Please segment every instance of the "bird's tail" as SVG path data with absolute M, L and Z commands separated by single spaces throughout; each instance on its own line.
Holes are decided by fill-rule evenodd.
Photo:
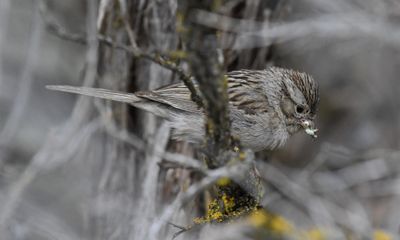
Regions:
M 60 85 L 47 85 L 46 87 L 47 89 L 52 90 L 71 93 L 77 94 L 94 97 L 111 100 L 115 101 L 128 103 L 132 104 L 137 102 L 141 100 L 142 99 L 138 97 L 134 94 L 128 93 L 124 93 L 110 90 L 98 88 L 83 87 L 79 87 Z
M 128 103 L 138 108 L 145 110 L 154 114 L 161 117 L 168 119 L 171 114 L 172 109 L 165 106 L 166 105 L 159 102 L 153 101 L 149 101 L 145 98 L 139 97 L 134 94 L 130 93 L 125 93 L 106 89 L 85 87 L 79 87 L 59 85 L 49 85 L 45 88 L 52 90 L 71 93 L 100 98 L 110 100 L 121 102 Z

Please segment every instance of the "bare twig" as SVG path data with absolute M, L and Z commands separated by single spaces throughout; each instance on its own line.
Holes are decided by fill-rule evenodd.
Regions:
M 238 153 L 232 151 L 235 142 L 231 136 L 230 127 L 229 102 L 227 90 L 228 86 L 223 67 L 223 59 L 218 46 L 217 34 L 215 30 L 197 23 L 193 18 L 193 14 L 199 9 L 212 12 L 216 9 L 211 6 L 216 2 L 209 0 L 205 1 L 178 1 L 181 5 L 180 11 L 184 16 L 184 22 L 186 31 L 182 32 L 188 52 L 188 60 L 192 72 L 199 84 L 199 88 L 204 99 L 204 106 L 206 117 L 206 145 L 204 152 L 206 155 L 205 160 L 209 169 L 213 169 L 223 167 L 229 162 L 233 162 L 240 158 L 239 155 L 247 155 L 243 152 Z M 220 196 L 224 195 L 235 199 L 235 210 L 250 209 L 258 206 L 258 200 L 260 193 L 259 180 L 254 168 L 251 168 L 242 179 L 235 181 L 231 181 L 226 185 L 217 187 Z
M 203 107 L 202 99 L 194 83 L 194 78 L 188 74 L 172 60 L 166 56 L 160 53 L 147 53 L 141 50 L 137 45 L 134 36 L 134 34 L 130 26 L 128 21 L 125 20 L 126 24 L 126 27 L 130 41 L 130 46 L 126 45 L 113 41 L 110 37 L 99 34 L 97 36 L 98 41 L 103 44 L 107 46 L 122 50 L 134 56 L 134 57 L 143 58 L 151 61 L 176 73 L 182 81 L 187 87 L 190 91 L 192 100 L 200 107 Z M 68 31 L 54 20 L 49 20 L 46 13 L 47 9 L 43 6 L 40 11 L 46 27 L 49 32 L 62 39 L 86 45 L 87 41 L 86 36 L 82 34 L 72 33 Z
M 161 161 L 161 157 L 164 153 L 167 144 L 169 139 L 169 133 L 170 129 L 167 123 L 165 121 L 160 127 L 155 137 L 155 143 L 149 146 L 150 147 L 149 152 L 144 162 L 147 166 L 146 169 L 147 169 L 146 173 L 144 177 L 143 190 L 144 188 L 143 196 L 140 202 L 138 202 L 138 206 L 141 210 L 141 214 L 140 218 L 145 217 L 150 217 L 155 215 L 156 211 L 155 207 L 157 202 L 157 184 L 156 184 L 158 177 L 158 168 L 157 164 Z M 149 227 L 151 223 L 143 221 L 142 225 L 138 231 L 137 235 L 138 239 L 146 239 L 146 232 Z M 135 220 L 139 222 L 139 219 Z
M 207 171 L 207 176 L 197 183 L 191 186 L 184 192 L 179 194 L 172 204 L 166 207 L 158 219 L 154 221 L 149 230 L 149 236 L 145 239 L 153 240 L 158 239 L 158 235 L 165 223 L 169 221 L 175 212 L 190 200 L 194 197 L 200 193 L 205 189 L 210 186 L 222 177 L 226 177 L 234 179 L 241 176 L 249 170 L 249 162 L 239 163 L 233 166 L 229 166 L 223 167 L 213 170 Z
M 192 72 L 199 84 L 199 87 L 204 98 L 206 117 L 207 115 L 206 125 L 207 163 L 209 168 L 213 168 L 221 166 L 225 164 L 227 160 L 222 160 L 222 153 L 231 148 L 230 121 L 228 110 L 228 102 L 227 85 L 222 65 L 221 57 L 218 51 L 218 44 L 216 32 L 211 29 L 198 24 L 191 19 L 191 14 L 198 9 L 203 9 L 210 12 L 213 1 L 192 1 L 182 3 L 182 7 L 181 12 L 185 13 L 186 23 L 186 28 L 191 30 L 184 34 L 189 55 L 188 59 Z
M 314 223 L 317 223 L 321 226 L 327 227 L 332 226 L 343 226 L 348 227 L 359 234 L 361 236 L 366 236 L 371 230 L 371 224 L 368 219 L 364 210 L 361 206 L 354 206 L 350 209 L 339 205 L 313 193 L 310 189 L 303 186 L 297 181 L 292 180 L 286 174 L 270 164 L 262 163 L 258 163 L 259 168 L 263 173 L 261 177 L 266 183 L 274 185 L 284 195 L 290 199 L 295 203 L 305 208 L 307 212 L 310 216 Z
M 161 162 L 159 162 L 160 167 L 167 168 L 181 168 L 193 170 L 197 172 L 203 173 L 208 170 L 200 163 L 200 161 L 184 155 L 176 153 L 167 152 L 162 156 L 163 158 Z
M 111 0 L 100 0 L 98 13 L 97 22 L 97 30 L 100 31 L 102 25 L 107 11 L 110 6 L 112 2 Z
M 103 124 L 108 134 L 109 134 L 113 137 L 129 144 L 136 149 L 143 149 L 145 145 L 144 141 L 134 134 L 125 129 L 119 129 L 119 128 L 115 123 L 115 122 L 111 117 L 110 109 L 108 109 L 99 101 L 95 101 L 95 105 L 98 109 L 99 113 L 101 116 L 104 124 Z
M 178 75 L 183 82 L 190 91 L 192 100 L 200 107 L 203 107 L 203 103 L 201 98 L 193 82 L 194 79 L 189 75 L 186 74 L 183 69 L 177 66 L 171 59 L 167 59 L 167 57 L 160 54 L 148 54 L 143 51 L 138 47 L 135 36 L 129 21 L 126 8 L 126 0 L 120 0 L 121 9 L 126 30 L 128 34 L 129 40 L 131 45 L 131 49 L 135 56 L 144 58 L 152 61 L 178 74 Z
M 38 173 L 44 169 L 50 169 L 65 161 L 80 147 L 80 142 L 88 138 L 98 127 L 98 122 L 96 121 L 88 125 L 86 129 L 73 136 L 73 141 L 71 141 L 72 137 L 71 134 L 80 127 L 80 124 L 86 119 L 87 113 L 86 106 L 83 106 L 78 103 L 75 107 L 70 122 L 72 124 L 64 126 L 60 131 L 61 133 L 55 136 L 52 136 L 47 139 L 48 143 L 45 143 L 43 148 L 35 154 L 30 163 L 19 178 L 10 189 L 8 197 L 3 205 L 0 217 L 0 232 L 4 232 L 9 220 L 18 204 L 20 198 L 27 187 L 36 177 Z M 88 85 L 94 82 L 96 73 L 97 59 L 97 47 L 95 23 L 95 1 L 93 0 L 88 1 L 88 13 L 87 26 L 89 47 L 86 55 L 87 69 L 85 76 L 84 83 Z M 60 148 L 63 148 L 63 154 L 58 154 Z M 43 5 L 40 5 L 40 11 L 43 11 Z
M 172 239 L 173 240 L 177 238 L 177 237 L 183 233 L 184 233 L 192 229 L 192 226 L 191 225 L 186 227 L 180 226 L 175 224 L 171 222 L 168 222 L 168 224 L 174 227 L 179 229 L 179 231 L 177 231 L 177 232 L 173 234 Z
M 82 142 L 86 141 L 99 127 L 99 121 L 95 120 L 81 130 L 78 135 L 75 135 L 73 140 L 67 138 L 63 139 L 64 138 L 59 139 L 59 136 L 69 136 L 63 132 L 69 130 L 67 127 L 60 129 L 57 133 L 50 136 L 47 140 L 48 142 L 52 142 L 52 144 L 45 144 L 43 148 L 33 157 L 30 164 L 24 171 L 17 181 L 12 185 L 5 201 L 2 205 L 0 220 L 0 232 L 4 233 L 4 231 L 7 226 L 9 218 L 11 217 L 16 207 L 18 206 L 21 196 L 27 187 L 36 177 L 41 171 L 54 168 L 70 158 L 76 153 L 78 148 L 82 146 Z M 63 149 L 63 154 L 59 154 L 60 149 Z
M 283 42 L 304 37 L 315 36 L 333 37 L 343 39 L 349 39 L 359 36 L 366 36 L 372 39 L 377 39 L 394 46 L 399 46 L 400 32 L 397 26 L 389 22 L 384 18 L 374 18 L 369 14 L 358 11 L 352 11 L 340 14 L 326 14 L 310 19 L 300 20 L 293 22 L 276 24 L 272 25 L 267 22 L 256 22 L 233 18 L 210 12 L 200 10 L 196 10 L 193 18 L 198 23 L 208 27 L 225 31 L 234 32 L 239 34 L 235 41 L 234 46 L 219 46 L 225 48 L 241 49 L 268 46 L 273 41 Z
M 40 20 L 41 19 L 36 8 L 34 12 L 33 23 L 33 28 L 29 48 L 27 54 L 26 61 L 22 72 L 20 78 L 18 90 L 11 112 L 8 117 L 6 122 L 0 134 L 0 145 L 4 146 L 13 138 L 15 133 L 19 130 L 19 124 L 22 117 L 25 112 L 26 107 L 29 102 L 30 95 L 31 91 L 31 87 L 33 82 L 33 75 L 35 60 L 37 58 L 41 41 L 43 30 L 43 26 Z

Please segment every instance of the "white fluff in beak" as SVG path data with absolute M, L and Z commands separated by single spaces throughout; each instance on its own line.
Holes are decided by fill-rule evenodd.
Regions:
M 307 134 L 315 138 L 317 138 L 316 131 L 317 133 L 318 129 L 315 129 L 314 126 L 313 122 L 309 120 L 302 120 L 301 124 L 304 129 L 306 133 Z

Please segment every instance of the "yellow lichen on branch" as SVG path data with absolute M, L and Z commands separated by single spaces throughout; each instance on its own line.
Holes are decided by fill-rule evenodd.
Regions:
M 256 206 L 251 207 L 253 208 L 245 207 L 238 207 L 234 197 L 230 197 L 225 194 L 221 194 L 223 195 L 218 198 L 211 200 L 207 206 L 207 211 L 206 216 L 202 217 L 195 218 L 194 221 L 195 224 L 199 224 L 219 222 L 231 221 L 247 214 L 255 210 Z

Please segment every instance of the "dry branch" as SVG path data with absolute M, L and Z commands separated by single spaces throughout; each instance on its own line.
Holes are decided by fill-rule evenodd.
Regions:
M 228 105 L 227 85 L 222 66 L 221 55 L 218 51 L 218 43 L 216 31 L 198 24 L 190 18 L 198 9 L 202 9 L 206 11 L 212 11 L 211 7 L 214 1 L 182 1 L 180 4 L 180 13 L 185 20 L 185 28 L 188 30 L 183 33 L 183 37 L 186 43 L 188 51 L 188 60 L 193 74 L 199 85 L 199 88 L 204 98 L 206 118 L 206 127 L 207 163 L 209 168 L 215 168 L 224 165 L 227 160 L 222 158 L 223 152 L 231 149 L 230 123 Z
M 125 51 L 135 57 L 140 58 L 146 59 L 158 64 L 163 67 L 172 71 L 176 73 L 185 85 L 191 92 L 191 98 L 199 107 L 203 107 L 202 99 L 195 86 L 193 77 L 188 74 L 171 59 L 166 55 L 158 52 L 152 53 L 148 53 L 139 48 L 136 43 L 133 32 L 128 22 L 130 21 L 124 20 L 130 41 L 130 45 L 115 42 L 111 37 L 100 34 L 97 35 L 97 39 L 100 43 L 113 48 Z M 46 27 L 47 31 L 64 40 L 71 41 L 81 44 L 86 45 L 88 44 L 86 34 L 72 33 L 67 30 L 53 19 L 50 20 L 47 13 L 47 6 L 43 3 L 40 9 L 41 15 Z
M 198 10 L 213 12 L 216 4 L 213 0 L 205 1 L 180 1 L 178 15 L 182 16 L 184 20 L 184 30 L 182 36 L 186 45 L 188 53 L 188 60 L 192 73 L 199 84 L 199 88 L 203 97 L 204 109 L 206 116 L 206 134 L 205 141 L 206 145 L 204 152 L 206 156 L 205 160 L 209 169 L 219 168 L 225 166 L 229 163 L 241 162 L 241 156 L 245 156 L 246 153 L 233 151 L 237 143 L 233 139 L 230 132 L 229 101 L 227 91 L 227 80 L 225 77 L 223 66 L 223 60 L 219 51 L 217 32 L 213 29 L 197 23 L 192 17 Z M 250 209 L 255 209 L 258 205 L 258 198 L 260 194 L 259 181 L 254 168 L 250 168 L 248 172 L 244 173 L 245 177 L 217 187 L 218 191 L 218 198 L 227 197 L 234 200 L 234 204 L 233 211 L 225 211 L 224 219 L 228 219 L 237 213 L 246 213 Z

